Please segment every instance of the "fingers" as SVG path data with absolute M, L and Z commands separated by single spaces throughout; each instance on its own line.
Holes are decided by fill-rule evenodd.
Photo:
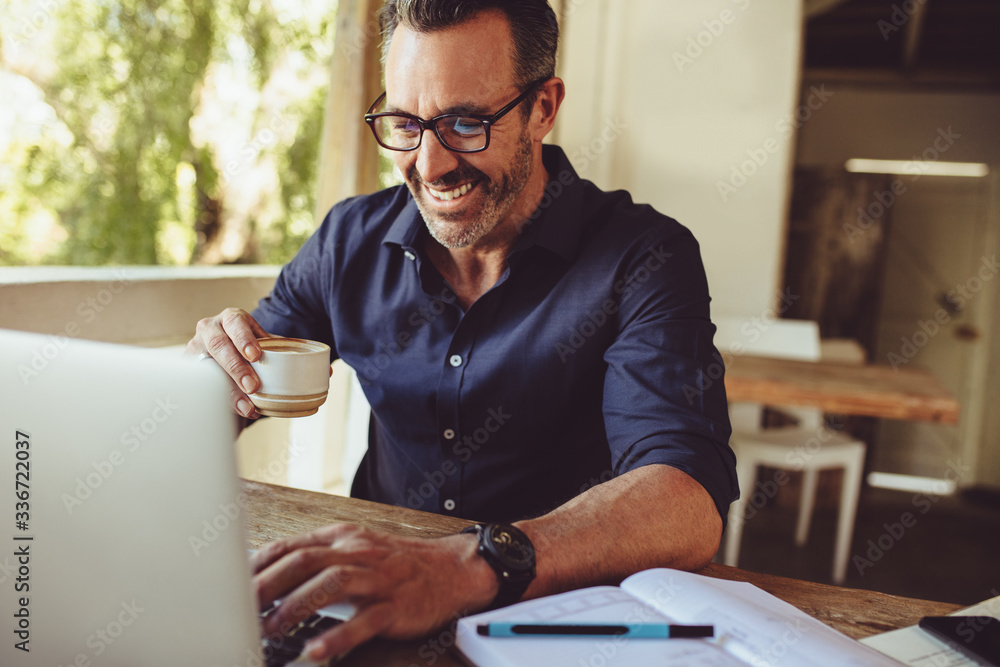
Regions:
M 482 574 L 470 573 L 464 553 L 474 547 L 465 540 L 403 538 L 346 524 L 335 524 L 307 534 L 289 538 L 264 547 L 253 559 L 257 593 L 262 609 L 279 597 L 282 603 L 264 619 L 263 628 L 265 636 L 285 635 L 319 609 L 333 603 L 348 602 L 356 609 L 355 617 L 307 644 L 306 651 L 311 660 L 320 661 L 341 655 L 377 635 L 393 639 L 414 637 L 440 626 L 470 607 L 467 586 Z M 483 565 L 492 583 L 496 578 L 487 565 Z M 457 581 L 457 590 L 448 588 Z
M 267 337 L 268 335 L 252 316 L 240 309 L 228 309 L 220 315 L 222 327 L 244 359 L 248 361 L 255 361 L 259 359 L 262 351 L 256 339 L 260 337 Z
M 357 527 L 346 524 L 332 524 L 310 532 L 296 535 L 267 544 L 251 557 L 251 565 L 253 572 L 257 574 L 286 555 L 298 549 L 313 546 L 329 546 L 338 538 L 350 532 L 357 532 Z
M 289 591 L 295 588 L 332 564 L 331 558 L 334 553 L 327 547 L 316 546 L 300 548 L 285 556 L 256 576 L 255 584 L 259 601 L 262 608 Z
M 319 662 L 342 655 L 379 634 L 390 625 L 392 617 L 391 605 L 387 603 L 379 603 L 365 608 L 349 621 L 339 625 L 307 643 L 305 647 L 306 657 L 315 662 Z
M 250 417 L 256 415 L 252 404 L 247 397 L 259 389 L 259 379 L 248 361 L 255 361 L 260 358 L 261 350 L 257 341 L 258 337 L 270 336 L 250 314 L 240 309 L 230 308 L 213 318 L 207 318 L 198 322 L 195 337 L 189 342 L 186 352 L 194 354 L 205 352 L 209 353 L 227 373 L 234 383 L 231 399 L 235 411 L 243 416 Z
M 365 568 L 348 565 L 334 565 L 323 569 L 282 599 L 281 604 L 265 620 L 263 624 L 264 634 L 269 636 L 278 633 L 284 634 L 320 609 L 332 604 L 352 601 L 370 594 L 377 589 L 375 573 Z
M 256 419 L 260 416 L 256 411 L 255 407 L 251 401 L 243 391 L 230 379 L 230 403 L 235 409 L 238 414 L 251 419 Z

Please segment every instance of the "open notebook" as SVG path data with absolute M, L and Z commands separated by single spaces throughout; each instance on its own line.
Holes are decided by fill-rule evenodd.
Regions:
M 525 667 L 533 665 L 612 666 L 711 666 L 866 667 L 895 666 L 899 663 L 835 630 L 749 583 L 722 580 L 670 569 L 652 569 L 631 576 L 618 587 L 594 587 L 525 602 L 459 620 L 456 643 L 466 658 L 479 667 Z M 559 622 L 712 624 L 715 628 L 714 639 L 632 639 L 605 637 L 562 637 L 503 638 L 479 636 L 478 624 L 513 621 L 532 623 Z

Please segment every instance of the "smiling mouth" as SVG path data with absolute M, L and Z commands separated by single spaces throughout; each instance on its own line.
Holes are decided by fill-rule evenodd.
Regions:
M 452 201 L 460 198 L 466 195 L 476 187 L 477 182 L 465 184 L 455 189 L 444 191 L 436 190 L 428 186 L 427 189 L 432 196 L 434 198 L 440 201 Z

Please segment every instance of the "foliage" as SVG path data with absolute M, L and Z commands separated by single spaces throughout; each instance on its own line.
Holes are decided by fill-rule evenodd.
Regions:
M 313 207 L 325 88 L 335 12 L 330 3 L 303 4 L 272 0 L 45 0 L 9 4 L 15 20 L 0 20 L 2 45 L 0 93 L 7 96 L 3 83 L 25 78 L 33 84 L 49 117 L 43 120 L 21 116 L 6 147 L 0 134 L 0 264 L 52 263 L 87 265 L 286 261 L 313 228 Z

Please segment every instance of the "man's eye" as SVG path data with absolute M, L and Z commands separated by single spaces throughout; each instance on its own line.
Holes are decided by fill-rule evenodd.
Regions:
M 457 133 L 468 136 L 472 136 L 482 133 L 483 129 L 483 125 L 481 121 L 475 119 L 463 118 L 455 119 L 452 129 Z
M 393 119 L 391 127 L 392 131 L 396 133 L 415 133 L 419 132 L 419 127 L 417 123 L 411 119 L 403 118 Z

